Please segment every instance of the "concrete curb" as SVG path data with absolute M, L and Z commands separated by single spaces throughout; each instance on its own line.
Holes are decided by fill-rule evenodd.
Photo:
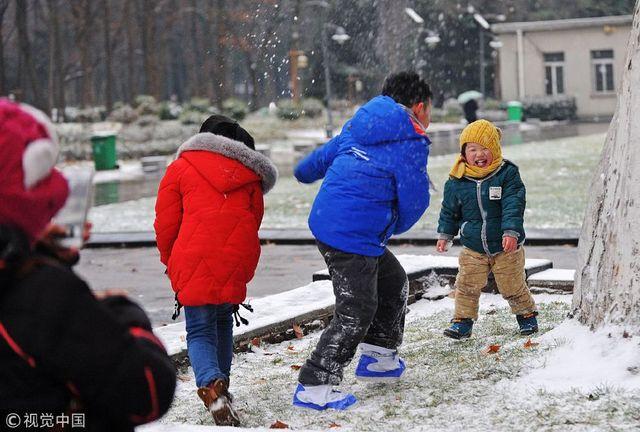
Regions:
M 275 343 L 296 338 L 294 323 L 306 333 L 324 327 L 330 320 L 333 314 L 335 298 L 327 270 L 314 273 L 314 282 L 306 286 L 252 301 L 257 316 L 246 315 L 250 320 L 249 326 L 239 328 L 234 335 L 235 350 L 242 351 L 251 348 L 251 343 L 255 338 L 270 343 Z M 408 305 L 423 298 L 437 300 L 446 297 L 452 291 L 446 287 L 451 286 L 457 272 L 457 258 L 449 257 L 398 255 L 398 259 L 407 272 L 410 283 Z M 573 279 L 567 280 L 569 276 L 552 269 L 553 264 L 550 260 L 528 259 L 525 268 L 529 279 L 538 274 L 535 285 L 540 289 L 531 291 L 539 293 L 553 292 L 568 293 L 566 288 L 573 285 Z M 183 322 L 153 329 L 167 348 L 169 353 L 176 364 L 184 364 L 187 360 L 185 323 Z M 557 273 L 547 273 L 548 281 L 543 274 L 552 270 Z M 485 291 L 493 291 L 490 283 Z
M 85 247 L 90 248 L 119 248 L 156 247 L 155 234 L 150 232 L 128 232 L 94 233 Z M 528 229 L 525 245 L 537 246 L 556 245 L 568 245 L 577 246 L 579 237 L 579 229 Z M 262 244 L 291 245 L 316 245 L 316 240 L 308 229 L 262 229 L 259 233 Z M 394 237 L 390 240 L 389 245 L 401 245 L 405 244 L 418 245 L 435 245 L 437 241 L 437 233 L 433 231 L 413 231 Z M 454 243 L 459 244 L 457 238 Z

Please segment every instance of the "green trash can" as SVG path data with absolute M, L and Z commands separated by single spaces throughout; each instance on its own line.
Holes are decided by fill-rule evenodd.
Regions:
M 116 145 L 116 134 L 113 132 L 106 131 L 104 132 L 96 132 L 91 138 L 93 157 L 96 171 L 103 170 L 109 170 L 117 168 Z
M 510 101 L 507 105 L 507 116 L 508 120 L 513 121 L 521 122 L 523 114 L 523 106 L 521 102 L 517 101 Z

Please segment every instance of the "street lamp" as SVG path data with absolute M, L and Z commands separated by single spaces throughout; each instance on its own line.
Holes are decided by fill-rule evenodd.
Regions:
M 324 23 L 322 27 L 322 39 L 321 41 L 322 45 L 326 93 L 327 115 L 326 135 L 329 140 L 333 137 L 333 122 L 331 108 L 331 102 L 332 96 L 330 72 L 329 61 L 328 42 L 327 29 L 334 29 L 335 33 L 331 38 L 336 42 L 341 45 L 345 42 L 350 39 L 350 36 L 348 35 L 343 27 L 335 25 L 331 23 Z
M 414 63 L 414 68 L 418 69 L 420 63 L 418 59 L 419 55 L 419 51 L 421 40 L 422 35 L 425 31 L 424 24 L 424 19 L 412 8 L 406 6 L 405 13 L 419 26 L 418 35 L 415 42 Z M 440 42 L 440 38 L 438 34 L 431 30 L 426 30 L 428 35 L 424 38 L 424 42 L 430 47 L 434 46 Z
M 475 10 L 475 8 L 470 4 L 467 8 L 467 12 L 472 15 L 474 19 L 479 26 L 479 61 L 480 83 L 480 92 L 486 96 L 485 62 L 485 31 L 490 31 L 490 25 L 486 18 Z M 502 14 L 496 15 L 487 15 L 488 18 L 492 18 L 501 21 L 505 21 L 506 16 Z
M 322 26 L 321 45 L 322 43 L 323 59 L 325 82 L 325 96 L 327 108 L 327 116 L 326 135 L 329 139 L 333 137 L 333 122 L 331 110 L 331 101 L 332 97 L 328 45 L 328 38 L 327 29 L 329 28 L 334 30 L 335 34 L 331 36 L 331 39 L 341 45 L 345 42 L 350 39 L 344 28 L 325 21 Z M 328 2 L 323 0 L 308 0 L 304 3 L 309 6 L 319 6 L 327 11 L 330 6 Z

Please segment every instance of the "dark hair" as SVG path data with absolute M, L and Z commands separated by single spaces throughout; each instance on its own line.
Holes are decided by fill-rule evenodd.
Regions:
M 252 150 L 255 150 L 255 142 L 253 137 L 234 120 L 222 115 L 212 115 L 204 121 L 200 129 L 200 133 L 212 133 L 216 135 L 220 135 L 236 141 L 239 141 L 243 143 Z
M 405 71 L 389 75 L 385 80 L 382 91 L 382 95 L 391 97 L 395 101 L 408 107 L 410 107 L 421 102 L 426 103 L 432 98 L 432 93 L 429 85 L 424 80 L 420 78 L 418 74 L 412 71 Z

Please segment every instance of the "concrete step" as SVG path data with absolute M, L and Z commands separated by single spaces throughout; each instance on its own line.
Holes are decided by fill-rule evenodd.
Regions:
M 151 231 L 146 232 L 129 232 L 93 233 L 86 247 L 92 248 L 109 247 L 155 247 L 155 234 Z M 525 245 L 577 245 L 580 231 L 573 229 L 528 229 Z M 259 231 L 261 242 L 288 245 L 315 245 L 316 241 L 308 228 L 295 229 L 276 229 L 264 228 Z M 437 241 L 437 232 L 429 230 L 419 230 L 415 229 L 404 234 L 392 237 L 389 244 L 394 245 L 410 244 L 415 245 L 435 245 Z M 457 238 L 453 244 L 459 244 Z

